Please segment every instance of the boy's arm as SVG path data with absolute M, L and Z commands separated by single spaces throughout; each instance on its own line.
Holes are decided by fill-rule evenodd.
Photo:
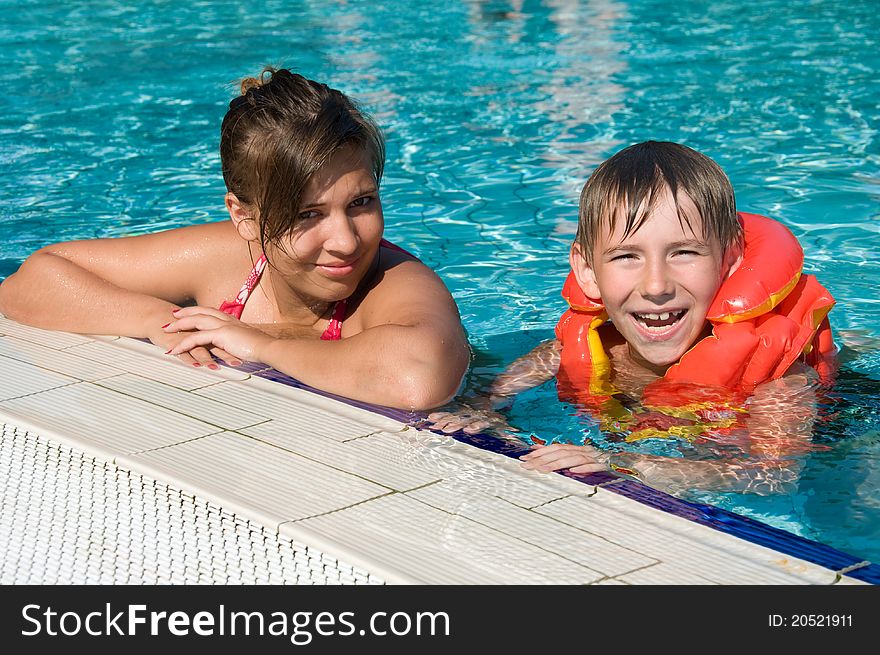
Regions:
M 558 339 L 551 339 L 540 344 L 525 356 L 519 358 L 510 364 L 491 384 L 487 398 L 495 406 L 507 399 L 533 387 L 538 386 L 552 378 L 557 374 L 560 362 L 561 347 Z
M 765 495 L 788 492 L 798 480 L 801 464 L 797 456 L 811 449 L 813 423 L 816 416 L 815 384 L 812 376 L 804 368 L 796 368 L 783 378 L 760 385 L 751 398 L 749 414 L 745 422 L 748 433 L 749 457 L 699 461 L 679 458 L 633 453 L 617 453 L 610 455 L 593 447 L 558 444 L 539 447 L 522 457 L 524 467 L 544 472 L 567 469 L 575 473 L 587 473 L 610 468 L 623 469 L 650 486 L 673 494 L 692 489 L 704 489 Z
M 493 380 L 487 392 L 468 399 L 444 411 L 434 412 L 427 417 L 428 427 L 447 433 L 462 431 L 472 434 L 488 430 L 500 434 L 515 430 L 508 423 L 506 417 L 494 410 L 499 406 L 517 394 L 541 384 L 554 377 L 558 370 L 560 358 L 560 346 L 558 340 L 553 339 L 540 344 L 527 354 L 511 363 L 506 369 Z

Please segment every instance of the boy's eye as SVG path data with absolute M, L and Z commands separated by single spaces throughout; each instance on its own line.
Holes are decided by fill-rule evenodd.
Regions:
M 675 252 L 675 254 L 680 255 L 696 255 L 700 254 L 696 251 L 692 250 L 680 250 Z
M 319 216 L 319 212 L 315 210 L 304 210 L 297 215 L 300 220 L 306 220 L 313 219 Z
M 628 253 L 623 253 L 625 254 L 620 254 L 615 256 L 610 260 L 612 261 L 619 261 L 623 260 L 634 259 L 635 255 Z

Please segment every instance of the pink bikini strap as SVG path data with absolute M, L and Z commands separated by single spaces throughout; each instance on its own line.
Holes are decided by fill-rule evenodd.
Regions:
M 219 308 L 219 310 L 240 319 L 246 302 L 249 296 L 258 283 L 267 263 L 266 255 L 262 254 L 255 264 L 243 285 L 234 300 L 230 301 L 224 301 Z
M 348 299 L 343 299 L 335 303 L 330 321 L 327 327 L 320 337 L 321 340 L 340 340 L 342 337 L 342 323 L 345 318 Z
M 245 305 L 249 296 L 258 283 L 267 263 L 266 254 L 261 254 L 260 258 L 256 261 L 249 275 L 234 300 L 230 301 L 224 301 L 219 308 L 219 310 L 240 319 Z M 343 299 L 335 303 L 328 326 L 319 338 L 323 340 L 340 340 L 342 336 L 342 324 L 345 319 L 348 299 Z M 394 244 L 382 239 L 381 247 L 389 248 L 406 254 L 418 260 L 414 255 Z

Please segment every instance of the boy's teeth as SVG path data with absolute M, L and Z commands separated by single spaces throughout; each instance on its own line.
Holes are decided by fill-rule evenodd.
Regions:
M 678 310 L 678 311 L 658 313 L 635 313 L 635 315 L 642 324 L 650 328 L 660 328 L 671 325 L 674 323 L 684 314 L 685 310 Z
M 638 313 L 637 315 L 642 318 L 653 320 L 669 320 L 670 315 L 677 316 L 681 314 L 682 310 L 671 312 L 666 312 L 658 314 L 652 313 Z

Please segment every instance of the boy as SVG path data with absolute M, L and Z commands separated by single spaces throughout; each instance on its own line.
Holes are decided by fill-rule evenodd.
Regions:
M 834 299 L 810 276 L 800 276 L 803 254 L 792 234 L 768 218 L 736 214 L 733 189 L 721 168 L 708 157 L 676 143 L 646 142 L 622 150 L 598 167 L 581 192 L 578 233 L 570 252 L 571 273 L 562 294 L 572 306 L 557 324 L 556 339 L 544 343 L 506 369 L 493 383 L 483 409 L 468 413 L 430 415 L 439 430 L 473 432 L 503 425 L 503 418 L 489 410 L 494 403 L 556 376 L 561 396 L 602 415 L 632 420 L 627 427 L 648 436 L 697 433 L 706 425 L 730 432 L 748 430 L 749 450 L 763 458 L 760 466 L 623 454 L 611 456 L 590 446 L 559 444 L 538 447 L 521 458 L 526 469 L 588 473 L 610 468 L 668 486 L 686 478 L 687 484 L 766 492 L 793 478 L 784 456 L 792 451 L 789 434 L 799 442 L 809 439 L 813 403 L 800 390 L 809 390 L 803 358 L 827 380 L 833 371 L 834 350 L 826 317 Z M 663 410 L 630 414 L 614 399 L 623 396 Z M 730 401 L 742 401 L 751 393 L 749 412 L 731 407 Z

